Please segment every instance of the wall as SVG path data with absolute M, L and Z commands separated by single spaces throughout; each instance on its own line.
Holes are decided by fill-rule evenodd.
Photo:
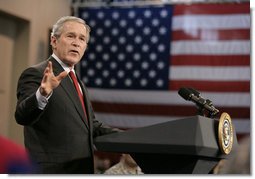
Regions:
M 71 14 L 70 0 L 14 0 L 0 0 L 0 52 L 1 56 L 0 61 L 1 66 L 0 67 L 0 108 L 1 112 L 0 119 L 0 134 L 9 138 L 23 145 L 23 127 L 17 124 L 14 118 L 14 114 L 16 103 L 16 93 L 17 81 L 21 73 L 25 68 L 48 58 L 49 36 L 49 30 L 56 21 L 56 20 L 62 16 Z

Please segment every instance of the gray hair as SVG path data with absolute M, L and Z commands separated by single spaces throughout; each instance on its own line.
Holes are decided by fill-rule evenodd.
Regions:
M 86 32 L 86 42 L 88 43 L 90 37 L 90 33 L 91 29 L 90 28 L 83 19 L 73 16 L 64 16 L 60 18 L 53 26 L 51 34 L 51 38 L 53 36 L 57 38 L 59 38 L 62 32 L 63 27 L 66 22 L 71 21 L 77 22 L 83 24 L 85 26 Z

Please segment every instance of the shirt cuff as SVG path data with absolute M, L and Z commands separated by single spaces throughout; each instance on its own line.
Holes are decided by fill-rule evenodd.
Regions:
M 38 104 L 38 108 L 42 110 L 44 110 L 45 106 L 47 105 L 48 101 L 51 96 L 53 92 L 52 92 L 47 96 L 49 97 L 44 97 L 46 96 L 41 95 L 40 90 L 39 92 L 40 86 L 36 92 L 36 96 Z

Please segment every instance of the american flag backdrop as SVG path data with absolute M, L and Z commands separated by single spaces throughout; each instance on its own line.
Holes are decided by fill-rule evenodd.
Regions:
M 214 106 L 222 112 L 229 112 L 239 137 L 250 133 L 250 106 L 251 102 L 250 89 L 250 25 L 250 10 L 249 3 L 221 3 L 219 4 L 207 4 L 144 6 L 134 6 L 81 7 L 77 8 L 77 15 L 85 20 L 91 28 L 91 38 L 86 52 L 80 64 L 80 75 L 83 82 L 87 85 L 92 103 L 97 119 L 113 126 L 127 129 L 141 127 L 196 115 L 197 110 L 194 103 L 185 100 L 178 95 L 178 89 L 184 86 L 194 88 L 200 92 L 204 98 L 212 100 Z

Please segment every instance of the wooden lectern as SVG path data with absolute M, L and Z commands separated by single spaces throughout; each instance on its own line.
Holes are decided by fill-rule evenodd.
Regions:
M 222 154 L 219 148 L 218 139 L 218 125 L 219 121 L 217 120 L 201 116 L 195 116 L 187 118 L 180 119 L 154 125 L 134 129 L 118 133 L 115 133 L 98 137 L 95 140 L 96 150 L 108 152 L 129 153 L 134 158 L 145 174 L 209 174 L 212 170 L 221 159 L 231 157 L 232 152 L 228 155 Z M 235 130 L 234 134 L 232 151 L 236 149 L 237 145 L 237 140 Z

